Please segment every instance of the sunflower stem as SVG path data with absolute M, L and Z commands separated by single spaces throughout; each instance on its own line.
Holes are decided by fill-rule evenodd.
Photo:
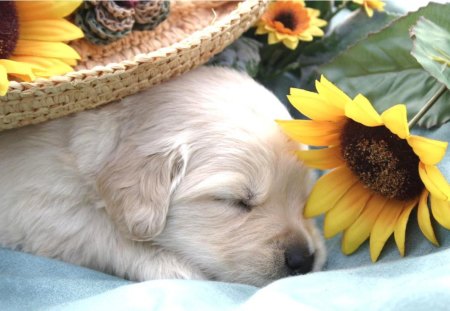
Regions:
M 442 85 L 438 92 L 426 103 L 410 121 L 408 124 L 409 129 L 413 128 L 417 123 L 428 111 L 437 101 L 445 92 L 448 88 L 444 85 Z

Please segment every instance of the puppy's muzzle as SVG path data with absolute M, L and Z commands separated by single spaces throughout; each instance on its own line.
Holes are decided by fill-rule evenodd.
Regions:
M 311 253 L 307 246 L 299 245 L 293 244 L 295 245 L 288 246 L 285 252 L 285 264 L 289 275 L 294 275 L 305 274 L 312 271 L 314 263 L 315 257 L 314 251 Z

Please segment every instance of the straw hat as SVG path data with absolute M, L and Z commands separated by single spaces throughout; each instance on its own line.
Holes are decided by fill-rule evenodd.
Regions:
M 38 123 L 102 105 L 146 89 L 192 69 L 204 63 L 214 55 L 221 51 L 255 23 L 262 14 L 267 4 L 267 0 L 221 1 L 171 0 L 171 12 L 168 18 L 152 31 L 136 31 L 121 39 L 106 46 L 93 45 L 84 40 L 73 41 L 70 45 L 77 50 L 82 58 L 81 62 L 75 67 L 75 71 L 48 79 L 39 79 L 32 82 L 11 82 L 7 95 L 0 97 L 0 131 Z

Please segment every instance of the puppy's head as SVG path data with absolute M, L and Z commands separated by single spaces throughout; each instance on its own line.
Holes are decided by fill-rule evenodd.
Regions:
M 156 238 L 161 244 L 186 258 L 210 277 L 219 280 L 262 285 L 281 277 L 306 273 L 320 269 L 326 257 L 323 242 L 312 220 L 303 219 L 302 212 L 311 183 L 309 172 L 295 157 L 295 151 L 300 147 L 284 135 L 273 120 L 290 118 L 285 109 L 273 95 L 249 78 L 230 71 L 215 69 L 212 81 L 199 90 L 201 103 L 191 103 L 190 126 L 183 132 L 187 145 L 186 171 L 173 193 L 165 230 Z M 203 75 L 209 75 L 208 69 L 203 69 Z M 220 86 L 213 83 L 221 78 Z
M 303 219 L 303 209 L 311 183 L 308 170 L 295 158 L 295 151 L 300 147 L 282 133 L 274 120 L 290 118 L 287 111 L 274 95 L 248 77 L 229 70 L 216 68 L 202 68 L 161 86 L 152 92 L 151 122 L 143 111 L 135 116 L 136 126 L 133 144 L 126 144 L 100 176 L 100 190 L 106 199 L 107 209 L 122 229 L 136 239 L 150 240 L 185 259 L 212 279 L 250 284 L 261 286 L 279 278 L 319 270 L 325 261 L 325 250 L 323 241 L 312 220 Z M 156 104 L 163 97 L 164 103 Z
M 309 180 L 307 172 L 288 151 L 293 149 L 285 149 L 291 144 L 279 136 L 276 142 L 269 139 L 265 142 L 233 141 L 223 140 L 229 144 L 230 150 L 216 149 L 211 145 L 203 155 L 191 154 L 199 159 L 187 167 L 187 173 L 174 193 L 165 229 L 156 239 L 164 246 L 178 253 L 213 279 L 253 284 L 260 286 L 279 278 L 292 275 L 302 274 L 320 269 L 325 259 L 323 242 L 312 221 L 303 218 L 302 209 L 306 198 Z

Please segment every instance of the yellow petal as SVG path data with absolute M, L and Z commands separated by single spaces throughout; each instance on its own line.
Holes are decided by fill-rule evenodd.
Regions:
M 295 140 L 301 143 L 313 146 L 326 146 L 335 145 L 339 143 L 340 141 L 340 136 L 339 132 L 334 134 L 329 134 L 318 136 L 317 135 L 313 136 L 299 136 L 301 135 L 296 136 Z
M 19 62 L 15 61 L 13 61 L 10 59 L 0 59 L 0 65 L 1 65 L 5 68 L 8 75 L 8 77 L 10 77 L 15 78 L 13 79 L 17 81 L 21 81 L 30 82 L 37 78 L 36 77 L 33 73 L 32 69 L 32 65 L 27 64 L 23 64 Z
M 26 75 L 19 74 L 15 73 L 9 73 L 8 75 L 14 78 L 13 79 L 13 80 L 21 82 L 23 81 L 26 82 L 30 82 L 34 80 L 35 79 L 31 79 L 30 76 Z
M 377 11 L 381 11 L 385 10 L 382 8 L 386 5 L 385 4 L 383 1 L 379 0 L 368 0 L 367 5 L 374 9 L 379 10 Z
M 431 242 L 436 245 L 438 245 L 438 243 L 431 223 L 430 218 L 430 214 L 427 202 L 429 192 L 426 190 L 424 190 L 421 195 L 420 197 L 418 209 L 417 214 L 418 223 L 419 227 L 426 238 Z
M 69 59 L 63 58 L 59 58 L 59 60 L 70 66 L 75 66 L 77 63 L 76 59 Z
M 450 197 L 450 191 L 449 186 L 445 179 L 445 178 L 436 166 L 429 165 L 419 162 L 419 174 L 422 181 L 429 192 L 438 199 L 448 201 Z
M 405 240 L 406 228 L 410 214 L 412 210 L 416 205 L 417 204 L 417 200 L 413 200 L 413 201 L 405 203 L 403 210 L 400 215 L 394 230 L 394 236 L 396 244 L 401 256 L 404 256 L 405 252 Z
M 323 176 L 316 182 L 306 203 L 304 213 L 305 217 L 315 217 L 331 209 L 337 203 L 340 198 L 344 196 L 347 192 L 358 180 L 351 172 L 351 171 L 344 166 L 343 166 Z
M 347 102 L 345 109 L 345 115 L 355 121 L 369 127 L 378 126 L 383 124 L 381 118 L 367 98 L 360 94 L 355 97 L 353 101 Z
M 9 81 L 7 76 L 7 72 L 5 68 L 0 64 L 0 96 L 4 96 L 7 92 L 9 87 Z
M 373 9 L 372 9 L 366 5 L 364 5 L 364 8 L 368 16 L 371 17 L 373 16 Z
M 439 224 L 445 228 L 450 230 L 450 202 L 442 200 L 436 197 L 432 194 L 431 193 L 430 200 L 430 201 L 432 213 L 434 217 Z
M 324 35 L 324 31 L 316 26 L 310 25 L 310 27 L 308 29 L 308 33 L 312 35 L 313 36 L 319 37 Z
M 20 21 L 33 20 L 44 19 L 61 18 L 65 17 L 72 13 L 82 2 L 82 0 L 75 0 L 63 1 L 57 0 L 59 1 L 16 1 L 15 4 L 17 8 L 18 13 Z
M 294 93 L 288 96 L 289 101 L 296 109 L 309 118 L 313 120 L 330 121 L 334 121 L 342 118 L 344 114 L 342 110 L 337 107 L 329 102 L 323 97 L 316 93 L 304 90 L 296 89 Z
M 79 28 L 68 21 L 64 19 L 52 19 L 48 20 L 27 21 L 20 24 L 20 38 L 27 40 L 56 42 L 63 41 L 68 41 L 77 39 L 83 37 L 83 32 Z
M 381 212 L 378 217 L 372 229 L 370 236 L 370 253 L 372 261 L 375 262 L 378 258 L 386 242 L 393 232 L 396 225 L 398 219 L 400 215 L 403 210 L 403 202 L 398 201 L 394 200 L 388 200 L 386 204 Z
M 265 34 L 267 34 L 269 31 L 266 29 L 265 24 L 261 23 L 259 25 L 258 23 L 257 29 L 255 33 L 256 34 L 260 35 Z
M 388 109 L 382 113 L 381 117 L 385 125 L 391 132 L 395 134 L 402 139 L 408 138 L 409 134 L 409 130 L 407 120 L 407 113 L 406 106 L 400 104 L 392 107 Z
M 294 140 L 306 144 L 316 146 L 326 146 L 339 144 L 340 140 L 340 131 L 344 122 L 311 121 L 309 120 L 276 120 L 278 124 L 287 136 Z
M 45 42 L 25 40 L 18 40 L 16 47 L 13 54 L 20 56 L 36 56 L 58 58 L 65 58 L 80 59 L 79 54 L 72 48 L 66 44 L 59 42 Z
M 298 40 L 294 41 L 292 41 L 288 39 L 284 39 L 283 42 L 283 44 L 287 47 L 292 50 L 295 50 L 297 47 L 299 42 Z
M 340 150 L 340 146 L 336 146 L 332 147 L 316 150 L 307 150 L 297 151 L 296 153 L 299 159 L 304 162 L 307 166 L 324 170 L 334 168 L 343 165 L 344 163 L 341 156 Z
M 312 35 L 308 33 L 304 32 L 306 33 L 302 33 L 298 35 L 299 40 L 303 41 L 307 41 L 308 42 L 313 40 L 314 39 Z
M 72 68 L 60 60 L 58 59 L 27 56 L 15 56 L 10 59 L 30 64 L 33 68 L 32 67 L 33 72 L 36 76 L 43 77 L 48 77 L 56 75 L 60 75 L 69 72 L 73 70 Z
M 420 157 L 420 161 L 428 165 L 434 165 L 440 162 L 445 155 L 448 144 L 447 142 L 440 141 L 434 140 L 419 136 L 412 135 L 407 138 L 407 143 L 411 146 L 415 154 Z
M 287 34 L 280 33 L 275 31 L 274 33 L 278 40 L 280 41 L 286 39 L 293 42 L 298 41 L 298 38 L 295 36 Z
M 321 96 L 327 99 L 327 101 L 332 103 L 343 111 L 344 111 L 347 103 L 351 101 L 351 98 L 349 97 L 342 91 L 332 83 L 329 81 L 322 75 L 320 81 L 316 81 L 315 85 L 317 90 Z
M 326 26 L 328 24 L 327 21 L 320 19 L 314 19 L 310 21 L 310 25 L 320 27 Z
M 358 217 L 363 209 L 366 205 L 372 193 L 366 189 L 357 181 L 336 204 L 333 208 L 326 213 L 324 221 L 324 235 L 326 238 L 330 238 L 349 227 Z
M 317 18 L 320 14 L 320 10 L 310 8 L 306 8 L 306 10 L 308 14 L 308 16 L 312 17 L 316 17 Z
M 366 206 L 356 221 L 348 228 L 344 232 L 342 243 L 342 252 L 347 255 L 352 253 L 368 238 L 377 218 L 387 201 L 387 199 L 381 196 L 377 195 L 373 195 L 369 200 L 366 205 Z
M 270 45 L 278 43 L 280 40 L 277 38 L 276 33 L 272 32 L 271 31 L 268 35 L 268 44 Z
M 8 74 L 10 74 L 15 75 L 13 74 L 19 75 L 25 78 L 26 81 L 30 81 L 35 79 L 31 66 L 28 64 L 16 61 L 5 59 L 0 59 L 0 65 L 3 66 L 6 70 Z

